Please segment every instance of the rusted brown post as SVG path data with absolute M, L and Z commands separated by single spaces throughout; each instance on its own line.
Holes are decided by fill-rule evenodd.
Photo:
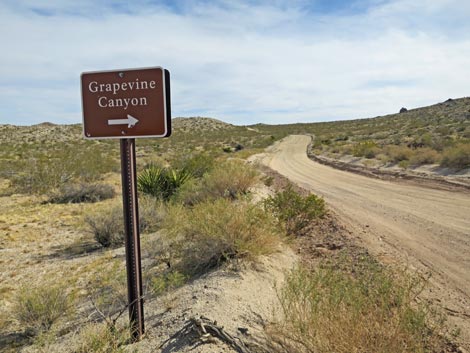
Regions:
M 141 260 L 140 238 L 139 225 L 136 169 L 135 139 L 120 139 L 121 153 L 121 163 L 122 185 L 123 202 L 125 233 L 125 246 L 127 277 L 129 314 L 132 340 L 136 341 L 141 339 L 145 331 L 144 325 L 143 296 Z

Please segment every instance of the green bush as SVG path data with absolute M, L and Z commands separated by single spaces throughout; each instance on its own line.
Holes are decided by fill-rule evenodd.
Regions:
M 309 224 L 316 219 L 323 217 L 326 213 L 325 203 L 323 199 L 313 194 L 304 197 L 294 190 L 293 186 L 290 183 L 283 191 L 277 192 L 274 196 L 270 196 L 264 201 L 265 209 L 274 214 L 285 228 L 287 234 L 293 234 L 300 235 Z
M 271 353 L 308 353 L 312 352 L 327 353 L 348 353 L 352 352 L 373 353 L 388 353 L 441 352 L 443 341 L 437 334 L 438 329 L 432 330 L 431 321 L 436 325 L 441 325 L 431 314 L 424 302 L 416 303 L 416 298 L 423 288 L 422 280 L 406 273 L 394 273 L 364 259 L 359 269 L 357 264 L 345 263 L 326 265 L 310 271 L 300 267 L 292 271 L 279 295 L 282 312 L 282 318 L 267 331 L 272 345 Z M 351 266 L 355 267 L 354 276 L 350 271 Z
M 98 202 L 107 199 L 113 198 L 115 194 L 114 188 L 110 185 L 104 184 L 89 184 L 81 183 L 79 184 L 67 184 L 61 187 L 58 192 L 49 199 L 49 202 L 62 204 L 65 203 L 74 203 L 91 202 L 89 203 Z
M 190 173 L 194 178 L 200 178 L 214 167 L 214 158 L 206 153 L 199 153 L 182 158 L 178 158 L 172 165 L 174 169 L 179 170 L 184 170 Z
M 66 318 L 71 309 L 71 298 L 67 293 L 67 288 L 63 285 L 58 284 L 54 285 L 46 284 L 33 288 L 25 286 L 19 289 L 14 308 L 14 313 L 18 321 L 29 330 L 36 334 L 47 331 L 61 318 Z
M 166 168 L 154 165 L 150 165 L 139 174 L 137 181 L 139 191 L 145 194 L 151 195 L 162 200 L 168 200 L 185 182 L 191 178 L 191 173 L 185 169 L 179 170 L 170 168 Z
M 443 154 L 441 165 L 443 167 L 459 169 L 470 168 L 470 143 L 463 144 L 450 148 L 446 149 Z
M 216 199 L 218 200 L 200 203 L 191 208 L 187 208 L 177 204 L 169 205 L 168 211 L 164 221 L 164 227 L 172 241 L 169 251 L 171 252 L 172 263 L 180 273 L 187 275 L 194 275 L 208 270 L 230 259 L 237 258 L 247 258 L 252 259 L 259 255 L 269 253 L 275 250 L 279 242 L 278 232 L 273 217 L 258 207 L 242 201 L 232 202 L 226 199 Z

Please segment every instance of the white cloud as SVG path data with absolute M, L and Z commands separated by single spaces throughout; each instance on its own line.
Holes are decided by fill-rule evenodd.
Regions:
M 259 122 L 274 123 L 365 117 L 394 112 L 402 106 L 413 107 L 432 103 L 450 97 L 458 97 L 467 95 L 470 69 L 470 38 L 467 31 L 457 31 L 469 27 L 464 18 L 470 14 L 470 5 L 461 4 L 454 0 L 398 0 L 373 5 L 364 11 L 348 15 L 312 14 L 301 0 L 293 8 L 286 1 L 253 3 L 249 2 L 195 2 L 178 12 L 162 5 L 150 8 L 141 3 L 131 11 L 118 11 L 105 1 L 99 4 L 100 16 L 90 16 L 93 2 L 84 2 L 83 8 L 66 2 L 49 3 L 47 9 L 53 16 L 39 15 L 30 9 L 35 2 L 0 7 L 0 42 L 4 55 L 0 56 L 0 123 L 9 122 L 12 117 L 19 123 L 35 123 L 48 120 L 60 123 L 80 122 L 81 116 L 80 107 L 79 76 L 82 71 L 159 65 L 169 69 L 172 75 L 172 109 L 175 116 L 201 115 L 217 117 L 234 123 L 247 124 Z

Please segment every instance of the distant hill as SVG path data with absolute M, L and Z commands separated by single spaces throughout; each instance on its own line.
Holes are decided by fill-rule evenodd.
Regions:
M 184 150 L 188 152 L 193 149 L 211 145 L 216 149 L 228 146 L 238 146 L 258 148 L 266 146 L 290 134 L 315 134 L 315 148 L 318 153 L 340 155 L 355 155 L 369 157 L 379 157 L 388 162 L 390 158 L 395 161 L 409 160 L 416 149 L 421 152 L 426 148 L 436 151 L 440 156 L 431 156 L 436 162 L 445 150 L 460 144 L 470 144 L 470 98 L 451 99 L 426 107 L 406 110 L 397 108 L 397 113 L 379 117 L 331 122 L 286 124 L 278 125 L 257 124 L 248 126 L 237 126 L 212 118 L 205 117 L 177 118 L 172 119 L 172 135 L 170 139 L 142 139 L 138 145 L 148 146 L 155 144 L 161 147 L 172 146 L 172 150 Z M 1 140 L 0 145 L 10 155 L 21 145 L 34 145 L 36 150 L 44 150 L 47 144 L 53 145 L 73 142 L 84 143 L 81 124 L 67 125 L 58 125 L 48 122 L 30 126 L 0 125 Z M 389 156 L 397 151 L 390 152 L 390 146 L 401 146 L 404 156 Z M 95 141 L 95 143 L 114 145 L 114 141 Z
M 203 117 L 199 117 L 185 118 L 180 117 L 172 119 L 172 127 L 176 129 L 184 132 L 197 131 L 208 131 L 230 129 L 235 127 L 235 126 L 216 119 Z

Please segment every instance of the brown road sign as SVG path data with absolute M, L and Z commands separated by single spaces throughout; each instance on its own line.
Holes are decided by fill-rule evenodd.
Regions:
M 170 88 L 169 71 L 160 67 L 132 69 L 82 73 L 81 78 L 82 103 L 84 136 L 89 139 L 157 137 L 168 137 L 171 133 Z

